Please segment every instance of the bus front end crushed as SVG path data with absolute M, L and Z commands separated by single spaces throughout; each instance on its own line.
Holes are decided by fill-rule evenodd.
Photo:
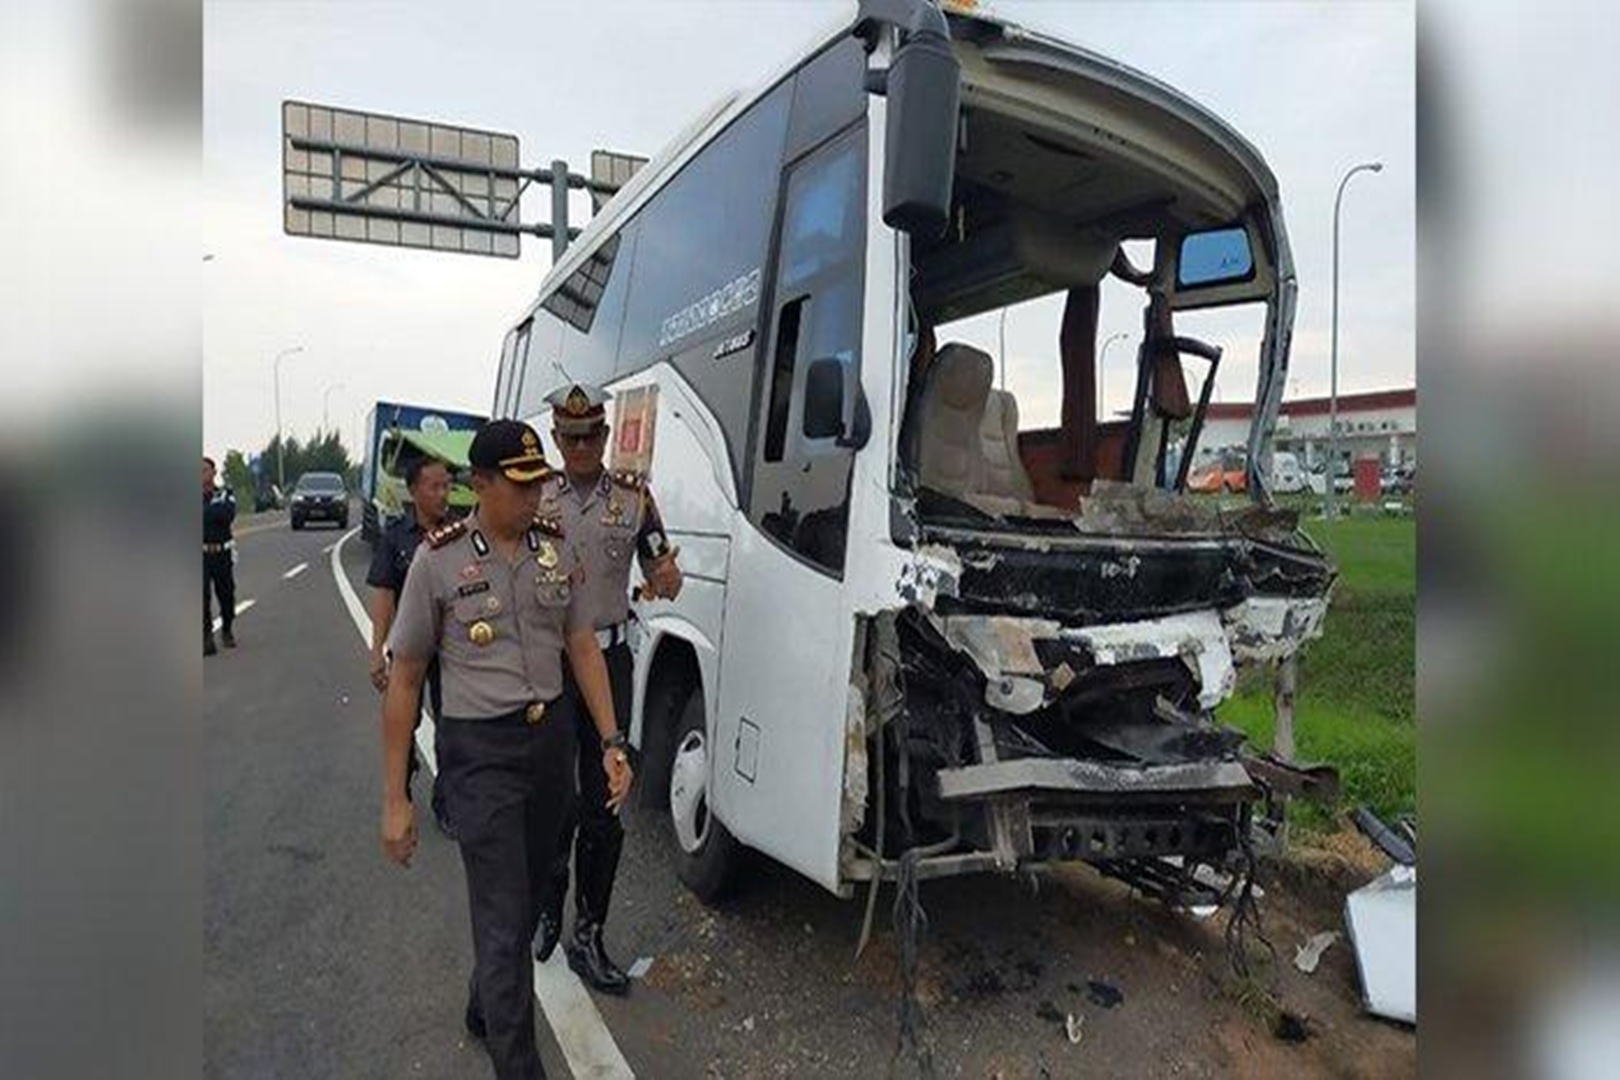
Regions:
M 920 878 L 981 870 L 1013 871 L 1080 860 L 1176 907 L 1217 906 L 1252 867 L 1251 835 L 1258 809 L 1282 795 L 1331 795 L 1331 772 L 1299 769 L 1245 746 L 1244 734 L 1217 722 L 1214 709 L 1234 691 L 1240 666 L 1284 662 L 1320 632 L 1335 571 L 1284 511 L 1251 507 L 1232 513 L 1203 508 L 1184 497 L 1127 485 L 1100 485 L 1072 528 L 1042 532 L 925 527 L 917 562 L 898 585 L 907 605 L 867 617 L 858 641 L 865 654 L 849 745 L 862 747 L 846 778 L 845 875 L 850 881 L 893 876 L 908 850 Z

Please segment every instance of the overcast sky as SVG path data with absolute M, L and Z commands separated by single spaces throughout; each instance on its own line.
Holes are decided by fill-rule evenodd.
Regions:
M 208 0 L 205 18 L 205 242 L 204 437 L 208 452 L 260 447 L 274 432 L 272 358 L 281 348 L 304 346 L 282 364 L 282 411 L 287 431 L 304 438 L 322 423 L 323 404 L 351 447 L 358 446 L 365 407 L 381 397 L 484 412 L 490 404 L 499 340 L 549 267 L 549 243 L 525 237 L 522 259 L 504 260 L 289 237 L 281 233 L 280 102 L 292 98 L 516 133 L 527 167 L 561 157 L 583 170 L 594 147 L 652 154 L 699 111 L 728 90 L 754 86 L 855 5 L 838 0 L 661 0 L 639 3 L 232 2 Z M 1408 385 L 1414 380 L 1414 26 L 1410 4 L 1074 3 L 1001 0 L 992 11 L 1127 62 L 1202 101 L 1257 145 L 1279 178 L 1301 289 L 1288 391 L 1306 396 L 1328 391 L 1333 196 L 1341 174 L 1357 161 L 1383 160 L 1382 174 L 1356 176 L 1345 198 L 1341 275 L 1340 392 Z M 1046 300 L 1014 309 L 1007 321 L 1007 386 L 1021 398 L 1026 426 L 1055 420 L 1057 304 Z M 1259 316 L 1205 315 L 1186 327 L 1228 349 L 1217 397 L 1229 401 L 1253 397 Z M 1125 352 L 1139 337 L 1140 307 L 1112 288 L 1104 296 L 1102 336 L 1127 331 L 1132 341 L 1112 349 L 1103 381 L 1107 403 L 1122 406 L 1129 391 Z M 998 352 L 995 320 L 987 318 L 957 334 Z M 526 199 L 525 221 L 549 213 L 545 192 Z

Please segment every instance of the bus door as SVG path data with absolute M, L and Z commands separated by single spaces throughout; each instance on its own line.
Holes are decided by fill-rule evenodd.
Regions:
M 755 400 L 750 484 L 744 499 L 748 520 L 733 540 L 725 605 L 725 640 L 711 769 L 715 808 L 736 837 L 830 888 L 837 887 L 838 828 L 853 628 L 843 589 L 853 449 L 841 432 L 853 424 L 859 379 L 865 237 L 867 126 L 861 120 L 792 161 L 784 170 L 762 364 Z M 807 399 L 821 402 L 820 416 L 806 411 Z

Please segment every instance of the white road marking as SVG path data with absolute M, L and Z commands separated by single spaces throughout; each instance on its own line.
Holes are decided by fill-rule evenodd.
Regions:
M 534 964 L 534 991 L 573 1076 L 595 1080 L 633 1080 L 634 1076 L 588 992 L 568 966 L 559 947 L 546 964 Z M 330 549 L 330 564 L 334 582 L 348 613 L 368 650 L 371 645 L 372 622 L 341 566 L 342 545 L 360 530 L 356 528 L 344 534 Z M 437 765 L 433 750 L 433 725 L 431 713 L 424 709 L 416 737 L 417 746 L 429 769 L 436 774 Z
M 234 615 L 239 616 L 257 603 L 255 599 L 246 599 L 237 603 L 234 610 Z M 213 629 L 215 633 L 219 632 L 223 624 L 222 616 L 216 616 L 213 623 Z
M 333 543 L 328 545 L 322 549 L 322 554 L 330 554 L 337 545 L 337 543 Z
M 291 568 L 282 575 L 284 580 L 290 580 L 298 575 L 308 569 L 308 562 L 303 562 Z

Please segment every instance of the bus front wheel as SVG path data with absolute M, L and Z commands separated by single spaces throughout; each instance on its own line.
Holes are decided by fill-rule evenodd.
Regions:
M 671 822 L 677 845 L 677 873 L 682 882 L 704 903 L 713 903 L 724 897 L 733 883 L 736 865 L 741 855 L 740 845 L 710 810 L 707 800 L 708 779 L 712 761 L 707 741 L 703 691 L 694 688 L 681 710 L 669 762 L 669 803 Z

